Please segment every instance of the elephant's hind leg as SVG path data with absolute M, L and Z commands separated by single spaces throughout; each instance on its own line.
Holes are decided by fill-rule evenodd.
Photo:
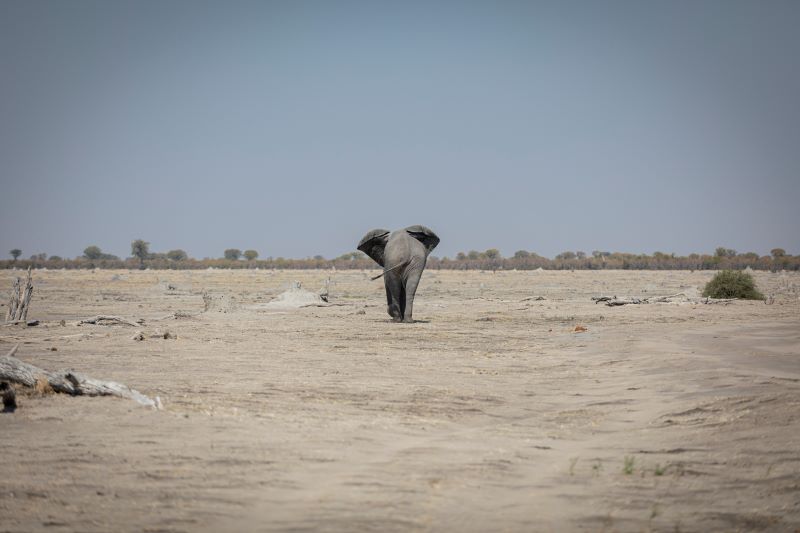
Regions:
M 412 315 L 413 313 L 413 304 L 416 291 L 421 278 L 422 270 L 412 272 L 408 277 L 404 286 L 403 294 L 402 317 L 404 322 L 414 323 Z
M 402 320 L 402 312 L 399 299 L 401 286 L 398 285 L 390 280 L 389 277 L 385 277 L 385 287 L 387 299 L 387 312 L 395 321 Z

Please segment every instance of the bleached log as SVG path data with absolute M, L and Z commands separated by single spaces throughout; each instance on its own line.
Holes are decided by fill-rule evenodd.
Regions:
M 622 298 L 602 296 L 603 297 L 591 297 L 595 303 L 604 302 L 606 306 L 621 306 L 633 304 L 673 303 L 675 299 L 680 303 L 705 304 L 719 304 L 726 305 L 737 300 L 734 298 L 729 299 L 699 298 L 690 297 L 683 293 L 678 293 L 670 295 L 649 297 L 641 299 L 637 298 Z
M 161 409 L 161 403 L 159 398 L 152 399 L 118 382 L 98 380 L 77 372 L 66 370 L 50 372 L 15 358 L 12 354 L 16 351 L 16 345 L 8 355 L 0 357 L 0 380 L 6 380 L 21 384 L 28 387 L 35 387 L 38 381 L 43 380 L 56 392 L 73 395 L 98 396 L 115 396 L 133 400 L 142 405 L 157 409 Z

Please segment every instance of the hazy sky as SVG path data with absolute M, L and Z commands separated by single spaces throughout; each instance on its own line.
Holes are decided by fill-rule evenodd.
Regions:
M 800 1 L 699 1 L 407 2 L 63 1 L 1 0 L 0 19 L 0 255 L 17 246 L 25 257 L 38 252 L 74 257 L 92 243 L 116 255 L 129 256 L 131 239 L 144 238 L 155 252 L 181 247 L 196 257 L 218 257 L 229 247 L 258 249 L 262 257 L 334 256 L 352 249 L 367 230 L 425 224 L 443 239 L 436 255 L 496 247 L 507 255 L 524 248 L 550 257 L 564 250 L 691 253 L 723 246 L 764 253 L 777 246 L 800 252 Z

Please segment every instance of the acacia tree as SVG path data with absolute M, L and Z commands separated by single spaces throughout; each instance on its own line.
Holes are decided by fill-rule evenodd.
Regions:
M 15 249 L 17 248 L 10 250 L 9 253 L 12 257 L 14 262 L 16 262 L 18 258 L 22 253 L 22 249 Z
M 182 261 L 188 259 L 188 254 L 183 250 L 181 249 L 169 250 L 166 255 L 169 260 L 176 261 Z
M 98 246 L 93 245 L 87 247 L 83 252 L 84 257 L 90 260 L 97 260 L 101 258 L 103 254 L 101 250 Z
M 131 247 L 131 251 L 132 255 L 140 260 L 140 269 L 144 270 L 144 260 L 148 258 L 149 254 L 149 243 L 141 239 L 137 239 L 132 242 Z
M 250 249 L 249 250 L 245 250 L 243 255 L 248 261 L 252 261 L 258 258 L 259 254 L 256 250 Z
M 239 260 L 242 254 L 241 250 L 232 248 L 230 249 L 226 249 L 224 252 L 224 258 L 228 260 Z

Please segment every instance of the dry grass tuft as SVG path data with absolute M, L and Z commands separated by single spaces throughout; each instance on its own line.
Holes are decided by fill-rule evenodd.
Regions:
M 37 378 L 36 382 L 33 389 L 34 389 L 35 393 L 39 395 L 54 394 L 54 391 L 46 379 L 42 378 Z

